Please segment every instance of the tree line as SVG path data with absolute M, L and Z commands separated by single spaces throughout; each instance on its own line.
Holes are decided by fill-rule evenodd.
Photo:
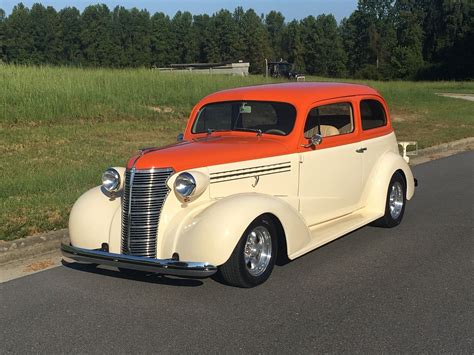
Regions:
M 77 8 L 67 7 L 59 11 L 38 3 L 27 9 L 22 3 L 15 6 L 9 16 L 0 8 L 0 62 L 17 64 L 90 66 L 95 67 L 160 67 L 175 63 L 249 61 L 252 74 L 264 72 L 264 59 L 276 60 L 283 58 L 294 63 L 298 72 L 320 76 L 380 79 L 474 79 L 474 6 L 472 0 L 359 0 L 356 10 L 347 18 L 338 23 L 333 15 L 308 16 L 300 20 L 286 21 L 280 12 L 273 11 L 259 16 L 254 10 L 238 7 L 232 12 L 223 9 L 211 15 L 193 15 L 179 10 L 172 18 L 160 12 L 154 14 L 136 8 L 128 9 L 118 6 L 111 10 L 104 4 L 88 6 L 81 13 Z

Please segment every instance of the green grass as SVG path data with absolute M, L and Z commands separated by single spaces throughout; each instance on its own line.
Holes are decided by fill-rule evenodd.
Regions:
M 74 201 L 87 189 L 99 184 L 102 171 L 108 166 L 123 165 L 140 147 L 164 145 L 173 142 L 177 134 L 183 130 L 189 111 L 198 100 L 207 94 L 225 88 L 271 82 L 260 76 L 238 77 L 172 74 L 142 69 L 120 70 L 6 66 L 0 66 L 0 153 L 2 157 L 2 168 L 0 174 L 0 239 L 13 239 L 40 232 L 66 227 L 68 214 Z M 418 140 L 423 147 L 474 135 L 474 102 L 435 96 L 435 92 L 453 92 L 474 93 L 474 83 L 439 82 L 434 83 L 380 82 L 367 82 L 379 90 L 387 100 L 395 118 L 395 126 L 399 139 Z M 328 80 L 320 78 L 307 78 L 307 80 Z

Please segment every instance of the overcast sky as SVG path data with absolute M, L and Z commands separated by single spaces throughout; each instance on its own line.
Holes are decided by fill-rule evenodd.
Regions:
M 211 14 L 223 8 L 232 10 L 239 6 L 246 8 L 253 8 L 258 14 L 267 13 L 272 10 L 281 11 L 287 20 L 300 19 L 310 15 L 318 15 L 324 13 L 328 14 L 332 13 L 338 21 L 345 17 L 349 16 L 356 7 L 358 0 L 252 0 L 153 0 L 120 1 L 114 0 L 102 0 L 97 1 L 81 0 L 36 0 L 32 1 L 28 0 L 0 0 L 0 8 L 3 8 L 9 15 L 14 5 L 21 2 L 28 7 L 37 2 L 41 3 L 46 6 L 52 6 L 57 10 L 70 6 L 76 7 L 82 11 L 87 6 L 92 4 L 103 3 L 107 4 L 111 9 L 118 5 L 128 8 L 135 7 L 142 9 L 146 9 L 152 13 L 159 11 L 167 14 L 171 16 L 175 14 L 178 10 L 189 11 L 194 14 L 206 13 Z

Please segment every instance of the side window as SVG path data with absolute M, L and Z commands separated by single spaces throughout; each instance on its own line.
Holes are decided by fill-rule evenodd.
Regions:
M 353 132 L 354 128 L 353 111 L 352 107 L 350 103 L 337 103 L 326 105 L 313 108 L 308 115 L 304 130 L 304 138 L 310 138 L 316 134 L 320 134 L 324 137 L 345 134 Z
M 360 104 L 360 110 L 361 114 L 362 126 L 363 130 L 367 130 L 383 126 L 385 126 L 387 122 L 385 111 L 382 105 L 379 101 L 375 100 L 362 100 Z

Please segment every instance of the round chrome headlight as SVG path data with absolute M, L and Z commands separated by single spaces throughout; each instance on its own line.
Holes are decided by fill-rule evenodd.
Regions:
M 107 192 L 113 193 L 117 192 L 120 188 L 121 184 L 121 180 L 119 172 L 113 168 L 109 168 L 103 173 L 102 178 L 102 185 Z
M 184 172 L 179 175 L 176 179 L 174 183 L 174 188 L 177 194 L 179 194 L 181 197 L 186 198 L 190 196 L 194 191 L 196 187 L 196 181 L 192 175 L 190 173 Z

